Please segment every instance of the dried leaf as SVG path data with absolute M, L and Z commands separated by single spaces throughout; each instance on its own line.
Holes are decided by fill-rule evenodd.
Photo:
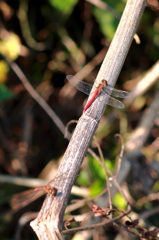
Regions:
M 137 230 L 140 236 L 141 237 L 145 238 L 146 236 L 147 231 L 148 232 L 146 229 L 142 228 L 137 228 Z
M 157 237 L 157 235 L 159 232 L 159 228 L 155 228 L 151 231 L 146 232 L 145 236 L 148 237 Z
M 127 221 L 126 220 L 125 224 L 128 229 L 134 228 L 138 225 L 139 221 L 137 218 L 136 220 L 132 221 L 133 222 Z
M 98 207 L 97 205 L 93 205 L 92 207 L 92 211 L 93 211 L 95 217 L 100 216 L 107 216 L 112 212 L 116 210 L 117 209 L 113 209 L 107 208 L 106 209 Z

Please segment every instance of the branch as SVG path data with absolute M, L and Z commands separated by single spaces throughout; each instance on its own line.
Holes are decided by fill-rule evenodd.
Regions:
M 128 152 L 137 151 L 143 146 L 151 130 L 154 123 L 154 119 L 155 119 L 158 113 L 159 109 L 159 91 L 158 89 L 151 104 L 146 110 L 139 124 L 139 125 L 130 137 L 127 143 L 126 144 L 126 149 Z
M 138 97 L 142 95 L 147 91 L 158 81 L 159 75 L 159 61 L 157 61 L 147 72 L 140 80 L 137 84 L 133 89 L 131 92 L 131 94 L 130 98 L 124 99 L 124 101 L 123 101 L 127 108 L 133 102 L 136 97 Z
M 36 219 L 30 223 L 32 227 L 38 236 L 42 240 L 47 239 L 52 240 L 63 239 L 63 236 L 61 235 L 62 225 L 62 221 L 64 213 L 68 200 L 73 183 L 77 175 L 81 165 L 86 153 L 91 140 L 98 126 L 98 124 L 106 106 L 105 100 L 108 98 L 101 93 L 99 97 L 95 100 L 91 107 L 85 112 L 79 120 L 70 142 L 62 160 L 60 166 L 58 170 L 57 177 L 62 174 L 63 174 L 61 181 L 50 183 L 53 186 L 58 190 L 57 196 L 47 195 L 42 207 Z M 117 30 L 113 40 L 105 58 L 96 79 L 95 84 L 93 88 L 95 88 L 95 85 L 100 83 L 102 79 L 106 79 L 111 86 L 114 86 L 118 77 L 124 62 L 133 39 L 134 34 L 136 31 L 144 10 L 146 4 L 145 0 L 128 0 L 127 4 Z M 66 180 L 66 176 L 68 177 Z

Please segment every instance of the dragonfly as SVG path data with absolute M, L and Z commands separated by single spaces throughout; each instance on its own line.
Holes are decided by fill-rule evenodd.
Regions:
M 55 180 L 57 187 L 58 185 L 59 186 L 58 182 L 60 181 L 64 181 L 66 179 L 73 178 L 67 176 L 68 170 L 60 174 L 57 174 L 55 178 L 46 184 L 41 186 L 41 187 L 34 188 L 26 191 L 20 192 L 22 193 L 14 194 L 12 197 L 10 203 L 12 207 L 13 208 L 17 209 L 20 206 L 25 206 L 29 203 L 30 203 L 35 200 L 41 196 L 45 194 L 48 194 L 54 198 L 57 196 L 59 196 L 58 194 L 59 188 L 58 190 L 58 186 L 57 189 L 53 183 Z M 65 176 L 66 174 L 66 178 Z
M 117 108 L 124 108 L 125 106 L 123 103 L 116 99 L 112 97 L 111 96 L 122 98 L 127 98 L 131 96 L 131 94 L 126 91 L 118 90 L 108 85 L 108 84 L 107 80 L 103 79 L 102 79 L 101 83 L 98 84 L 95 91 L 90 99 L 84 108 L 83 112 L 84 112 L 89 108 L 101 91 L 104 91 L 105 94 L 109 95 L 109 99 L 108 97 L 106 101 L 107 104 Z M 83 81 L 80 80 L 76 77 L 71 75 L 67 75 L 66 77 L 70 83 L 74 86 L 79 90 L 84 93 L 88 95 L 90 94 L 92 87 L 92 85 Z
M 19 204 L 21 202 L 25 202 L 26 200 L 26 202 L 32 198 L 36 193 L 42 190 L 51 195 L 56 196 L 57 192 L 58 192 L 57 188 L 53 187 L 48 183 L 47 184 L 40 187 L 35 188 L 30 190 L 25 191 L 26 194 L 22 196 L 19 198 L 18 199 Z M 53 181 L 56 181 L 54 180 L 60 181 L 61 177 L 66 173 L 67 173 L 67 171 L 64 173 L 60 174 L 60 175 L 55 177 Z M 67 177 L 66 178 L 67 180 Z
M 56 189 L 58 188 L 53 187 L 52 188 L 50 184 L 48 184 L 44 185 L 44 186 L 33 189 L 27 191 L 26 190 L 27 194 L 23 196 L 18 199 L 18 202 L 23 202 L 28 200 L 33 197 L 36 193 L 37 192 L 41 190 L 42 190 L 51 195 L 56 196 L 58 190 Z

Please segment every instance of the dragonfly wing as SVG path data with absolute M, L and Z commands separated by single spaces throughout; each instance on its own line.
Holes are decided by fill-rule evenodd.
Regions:
M 67 75 L 66 77 L 71 84 L 77 88 L 77 89 L 86 94 L 89 95 L 90 92 L 92 88 L 92 85 L 89 84 L 83 81 L 82 81 L 75 77 L 71 75 Z
M 107 104 L 117 108 L 124 108 L 125 106 L 123 103 L 116 99 L 111 97 L 109 97 L 107 101 Z
M 131 96 L 131 94 L 129 92 L 115 89 L 109 86 L 106 86 L 104 89 L 104 91 L 110 95 L 114 96 L 115 97 L 123 98 L 127 98 Z
M 32 190 L 30 190 L 31 192 L 19 198 L 18 199 L 19 204 L 21 202 L 27 201 L 33 197 L 33 196 L 37 193 Z

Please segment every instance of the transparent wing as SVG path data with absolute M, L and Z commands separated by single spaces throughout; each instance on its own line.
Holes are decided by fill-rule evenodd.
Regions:
M 110 95 L 109 98 L 106 100 L 107 104 L 117 108 L 124 108 L 125 106 L 123 103 L 116 99 L 111 97 Z
M 25 193 L 27 194 L 23 196 L 19 198 L 18 198 L 17 202 L 20 202 L 18 203 L 22 202 L 27 201 L 33 197 L 37 192 L 34 192 L 33 190 L 29 190 L 25 192 L 31 191 L 29 192 L 31 193 Z
M 114 96 L 115 97 L 123 98 L 127 98 L 131 96 L 131 94 L 126 91 L 119 90 L 112 88 L 114 87 L 106 86 L 104 89 L 104 91 L 110 95 Z
M 83 81 L 82 81 L 75 77 L 71 75 L 67 75 L 66 77 L 71 84 L 77 88 L 77 89 L 86 94 L 89 95 L 90 92 L 92 88 L 92 85 L 89 84 Z
M 80 80 L 74 76 L 70 75 L 67 75 L 66 77 L 70 83 L 74 86 L 79 90 L 82 92 L 83 92 L 88 95 L 89 95 L 90 92 L 92 88 L 92 85 L 89 84 L 85 82 Z M 115 97 L 123 98 L 127 98 L 131 96 L 131 94 L 126 91 L 119 90 L 115 89 L 114 88 L 107 85 L 104 89 L 104 90 L 106 93 Z

